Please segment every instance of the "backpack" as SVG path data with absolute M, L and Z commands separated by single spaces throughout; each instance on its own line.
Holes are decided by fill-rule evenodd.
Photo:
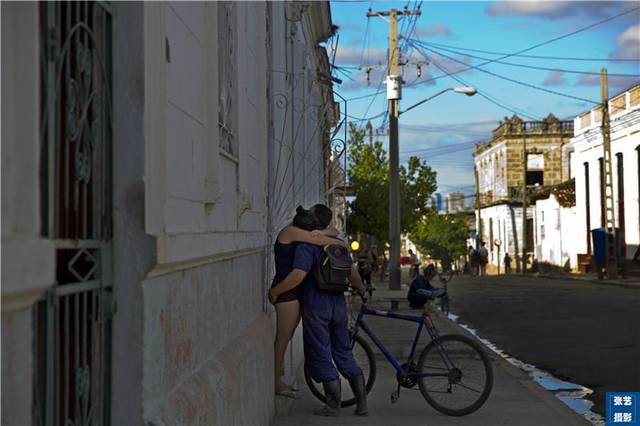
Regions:
M 358 270 L 360 274 L 367 275 L 371 273 L 372 271 L 371 267 L 371 263 L 366 259 L 359 259 L 358 262 Z
M 338 244 L 332 244 L 323 247 L 322 253 L 314 268 L 314 275 L 318 288 L 325 291 L 334 292 L 343 292 L 347 291 L 349 287 L 348 280 L 351 272 L 352 260 L 346 247 Z

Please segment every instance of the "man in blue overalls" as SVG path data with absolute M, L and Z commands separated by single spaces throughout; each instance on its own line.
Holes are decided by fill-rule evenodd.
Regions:
M 348 380 L 356 398 L 357 406 L 355 413 L 363 416 L 368 414 L 364 376 L 362 371 L 355 361 L 351 349 L 351 340 L 349 335 L 346 302 L 343 294 L 319 290 L 313 274 L 308 273 L 321 256 L 321 248 L 307 243 L 297 243 L 295 252 L 292 272 L 278 285 L 293 286 L 303 283 L 302 306 L 303 332 L 305 364 L 312 378 L 323 385 L 326 401 L 326 405 L 320 409 L 314 410 L 314 414 L 326 416 L 339 416 L 341 404 L 341 389 L 338 371 Z M 317 217 L 321 228 L 328 227 L 332 217 L 331 209 L 323 205 L 316 205 L 309 211 Z M 349 280 L 354 287 L 363 294 L 365 289 L 356 271 L 354 267 Z

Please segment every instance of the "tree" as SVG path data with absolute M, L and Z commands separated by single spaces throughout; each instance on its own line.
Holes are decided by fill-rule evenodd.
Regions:
M 365 131 L 351 124 L 349 131 L 349 166 L 348 175 L 350 185 L 354 188 L 355 196 L 354 200 L 349 203 L 348 228 L 352 233 L 361 232 L 375 237 L 381 242 L 388 241 L 389 215 L 389 160 L 381 142 L 376 140 L 373 144 L 365 143 Z M 401 232 L 406 233 L 413 229 L 421 217 L 428 213 L 429 209 L 427 203 L 436 188 L 436 173 L 428 166 L 416 157 L 410 157 L 406 165 L 400 167 Z
M 448 269 L 454 260 L 465 254 L 466 248 L 466 240 L 469 234 L 469 230 L 465 222 L 464 214 L 439 214 L 431 212 L 420 219 L 413 230 L 410 234 L 410 238 L 422 252 L 429 254 L 433 258 L 441 260 L 443 268 Z

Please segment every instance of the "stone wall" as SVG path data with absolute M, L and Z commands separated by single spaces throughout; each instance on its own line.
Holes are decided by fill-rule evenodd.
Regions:
M 507 200 L 513 198 L 513 188 L 518 190 L 522 187 L 523 173 L 523 143 L 526 143 L 527 154 L 529 159 L 534 155 L 542 155 L 544 159 L 544 185 L 551 185 L 560 183 L 567 178 L 563 174 L 563 164 L 566 160 L 562 154 L 562 146 L 568 142 L 573 134 L 573 122 L 569 121 L 561 122 L 551 114 L 541 121 L 525 122 L 515 115 L 500 122 L 494 131 L 492 141 L 484 144 L 477 145 L 474 155 L 475 166 L 478 170 L 480 193 L 484 194 L 483 202 L 490 203 L 499 200 Z

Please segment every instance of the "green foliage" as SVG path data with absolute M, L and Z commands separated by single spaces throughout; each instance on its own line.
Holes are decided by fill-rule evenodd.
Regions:
M 350 232 L 355 233 L 359 232 L 377 237 L 379 242 L 388 241 L 389 213 L 389 160 L 381 142 L 376 140 L 372 145 L 365 141 L 365 131 L 351 124 L 349 131 L 350 135 L 348 143 L 349 149 L 349 166 L 348 175 L 350 183 L 355 192 L 355 199 L 349 203 L 348 228 Z M 428 166 L 416 157 L 410 157 L 406 165 L 400 168 L 401 232 L 406 233 L 413 229 L 422 216 L 428 213 L 428 200 L 436 189 L 436 173 Z
M 465 222 L 464 214 L 439 214 L 431 212 L 421 219 L 410 234 L 410 238 L 423 253 L 427 253 L 433 258 L 441 260 L 444 268 L 448 268 L 452 261 L 465 254 L 466 248 L 466 240 L 469 234 L 469 230 Z

